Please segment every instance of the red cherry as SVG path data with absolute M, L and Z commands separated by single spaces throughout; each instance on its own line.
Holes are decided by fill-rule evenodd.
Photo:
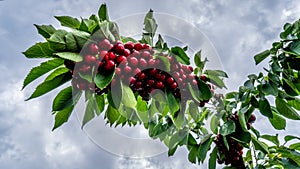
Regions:
M 148 62 L 148 63 L 150 67 L 154 67 L 155 63 L 155 60 L 154 59 L 150 59 Z
M 256 119 L 255 115 L 253 114 L 252 114 L 249 119 L 248 121 L 251 123 L 253 123 Z
M 147 62 L 144 58 L 140 58 L 139 62 L 141 67 L 144 68 L 148 67 L 147 66 Z
M 193 74 L 189 74 L 187 77 L 189 81 L 190 80 L 191 81 L 195 79 L 195 76 Z
M 129 77 L 129 80 L 130 84 L 134 84 L 136 81 L 137 80 L 133 77 Z
M 130 65 L 134 66 L 135 68 L 138 64 L 138 59 L 135 57 L 130 57 L 129 61 Z
M 157 69 L 153 68 L 155 69 L 151 69 L 149 73 L 150 76 L 155 76 L 157 73 L 158 72 Z
M 95 55 L 98 54 L 99 50 L 99 47 L 95 44 L 93 43 L 89 45 L 89 52 L 91 55 Z
M 92 68 L 88 65 L 83 65 L 79 68 L 80 72 L 85 73 L 86 73 Z
M 137 84 L 135 85 L 137 89 L 141 89 L 142 87 L 142 82 L 139 81 L 135 83 Z
M 201 101 L 199 104 L 200 107 L 204 107 L 205 106 L 205 102 Z
M 161 89 L 163 89 L 164 85 L 163 82 L 159 81 L 157 81 L 156 84 L 156 88 Z
M 140 55 L 140 52 L 138 51 L 133 51 L 131 55 L 131 57 L 136 57 L 137 59 Z
M 141 43 L 138 43 L 134 44 L 134 49 L 138 51 L 139 51 L 143 49 L 143 45 Z
M 173 90 L 177 88 L 178 86 L 176 82 L 173 82 L 171 86 L 171 87 Z
M 177 79 L 180 77 L 180 73 L 179 72 L 175 72 L 174 76 L 176 80 Z
M 134 49 L 134 43 L 130 41 L 128 42 L 124 45 L 125 48 L 130 50 Z
M 118 66 L 115 70 L 115 74 L 118 75 L 120 75 L 121 74 L 121 70 Z
M 155 78 L 158 80 L 160 80 L 161 76 L 161 74 L 157 73 L 156 75 L 155 73 Z
M 167 78 L 167 84 L 172 84 L 174 82 L 174 78 L 170 76 L 170 77 Z
M 99 59 L 102 60 L 108 52 L 106 50 L 102 50 L 99 55 Z
M 131 53 L 129 49 L 124 49 L 123 53 L 127 58 Z
M 163 81 L 164 81 L 166 77 L 163 73 L 160 77 L 160 80 Z
M 177 71 L 179 67 L 177 64 L 173 64 L 171 67 L 172 72 L 173 71 Z
M 206 75 L 202 74 L 200 77 L 201 80 L 205 82 L 208 81 L 208 77 L 207 79 Z
M 115 60 L 116 56 L 113 52 L 108 52 L 109 59 L 111 60 Z
M 146 58 L 150 58 L 151 56 L 150 52 L 148 51 L 143 51 L 141 55 L 142 55 L 142 57 Z
M 131 73 L 132 69 L 130 66 L 126 66 L 124 69 L 125 72 L 127 73 Z
M 198 85 L 198 84 L 197 80 L 193 79 L 195 80 L 192 80 L 192 84 L 196 86 Z
M 150 86 L 154 85 L 155 81 L 153 80 L 148 80 L 147 83 L 148 86 Z
M 115 46 L 115 51 L 120 54 L 123 54 L 125 48 L 123 44 L 121 43 L 117 43 Z
M 138 80 L 142 80 L 146 78 L 146 77 L 145 73 L 140 73 L 138 78 L 140 79 Z
M 119 64 L 123 62 L 126 62 L 127 61 L 125 56 L 121 55 L 118 57 L 117 58 L 117 63 Z
M 134 70 L 134 74 L 136 75 L 142 72 L 141 71 L 139 68 L 137 68 Z
M 100 48 L 100 49 L 105 50 L 110 50 L 112 46 L 112 45 L 109 40 L 105 39 L 104 40 L 98 43 L 98 44 Z
M 87 64 L 91 64 L 96 63 L 96 59 L 97 60 L 95 56 L 91 55 L 86 55 L 84 59 L 84 60 Z
M 177 82 L 179 83 L 177 84 L 182 84 L 183 82 L 182 78 L 178 78 Z
M 143 44 L 142 47 L 143 45 L 143 49 L 150 49 L 150 46 L 147 44 Z
M 115 66 L 115 64 L 113 60 L 108 60 L 110 61 L 107 61 L 104 67 L 107 71 L 108 71 L 112 70 Z

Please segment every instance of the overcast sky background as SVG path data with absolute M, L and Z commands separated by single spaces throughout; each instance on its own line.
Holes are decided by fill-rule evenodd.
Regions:
M 0 104 L 0 169 L 7 169 L 63 169 L 67 168 L 78 169 L 91 169 L 96 168 L 119 169 L 127 168 L 134 169 L 145 168 L 149 169 L 206 168 L 206 166 L 193 165 L 188 162 L 186 151 L 181 149 L 172 157 L 168 158 L 166 153 L 151 158 L 135 159 L 127 159 L 112 154 L 99 148 L 82 131 L 74 113 L 68 124 L 51 133 L 53 118 L 50 111 L 52 100 L 56 92 L 38 99 L 24 102 L 24 99 L 28 97 L 37 83 L 34 83 L 21 92 L 22 81 L 32 66 L 37 66 L 42 60 L 28 60 L 21 53 L 36 42 L 44 40 L 37 33 L 33 24 L 52 24 L 59 28 L 58 22 L 52 16 L 57 15 L 68 15 L 76 17 L 87 17 L 91 14 L 97 12 L 99 5 L 104 1 L 91 0 L 87 1 L 79 0 L 51 0 L 47 1 L 29 0 L 24 1 L 10 0 L 0 1 Z M 139 0 L 135 1 L 131 0 L 112 0 L 107 2 L 111 19 L 116 20 L 122 17 L 138 13 L 145 13 L 151 8 L 156 12 L 171 14 L 193 24 L 204 33 L 211 41 L 219 54 L 224 69 L 230 77 L 227 83 L 229 90 L 235 90 L 245 80 L 247 74 L 260 72 L 267 62 L 255 67 L 253 56 L 257 53 L 270 47 L 273 41 L 278 40 L 278 36 L 284 23 L 296 20 L 300 15 L 300 1 L 294 0 L 268 0 L 264 1 L 254 0 L 250 1 L 230 0 L 209 1 L 205 0 L 191 0 L 187 1 L 171 0 L 155 1 Z M 275 133 L 270 128 L 269 122 L 264 118 L 260 118 L 254 125 L 266 133 Z M 286 131 L 280 133 L 288 132 L 299 136 L 299 122 L 289 122 Z M 111 140 L 116 144 L 121 144 L 123 140 Z

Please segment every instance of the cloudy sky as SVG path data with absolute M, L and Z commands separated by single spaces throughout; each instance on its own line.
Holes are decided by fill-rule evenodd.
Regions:
M 63 169 L 67 168 L 78 169 L 91 169 L 96 168 L 119 169 L 128 168 L 137 169 L 142 168 L 153 169 L 160 168 L 164 169 L 189 168 L 206 168 L 206 166 L 198 166 L 190 164 L 187 160 L 187 155 L 184 149 L 179 150 L 174 157 L 168 158 L 166 152 L 149 158 L 127 158 L 116 155 L 107 150 L 99 148 L 82 129 L 74 113 L 68 124 L 51 133 L 53 121 L 50 111 L 51 105 L 55 92 L 41 98 L 25 102 L 24 99 L 28 97 L 37 83 L 34 83 L 21 92 L 22 81 L 32 66 L 37 66 L 42 60 L 28 60 L 21 53 L 36 42 L 44 40 L 37 33 L 32 24 L 52 24 L 59 28 L 58 22 L 52 16 L 57 15 L 70 15 L 76 17 L 86 17 L 93 13 L 96 13 L 99 6 L 104 1 L 92 0 L 87 1 L 79 0 L 50 0 L 46 1 L 30 0 L 23 1 L 11 0 L 0 1 L 0 73 L 0 168 L 4 169 L 8 168 L 13 169 Z M 256 67 L 253 60 L 255 54 L 270 47 L 272 42 L 278 39 L 278 35 L 284 23 L 296 20 L 300 15 L 300 2 L 296 0 L 289 0 L 285 1 L 275 0 L 262 1 L 256 0 L 249 1 L 229 0 L 210 1 L 206 0 L 191 0 L 187 1 L 171 0 L 156 1 L 138 0 L 124 0 L 120 1 L 112 0 L 107 2 L 111 19 L 116 20 L 136 14 L 145 13 L 151 8 L 161 14 L 174 16 L 192 24 L 206 35 L 214 46 L 219 55 L 219 59 L 223 68 L 231 78 L 226 81 L 229 90 L 235 90 L 245 79 L 247 74 L 259 72 L 266 63 Z M 267 133 L 275 133 L 270 128 L 269 122 L 264 118 L 259 118 L 258 122 L 254 125 Z M 292 133 L 296 135 L 300 135 L 299 131 L 294 128 L 300 125 L 300 122 L 289 122 L 286 131 L 280 133 Z M 113 145 L 122 145 L 122 140 L 111 140 Z M 142 147 L 136 151 L 146 151 Z

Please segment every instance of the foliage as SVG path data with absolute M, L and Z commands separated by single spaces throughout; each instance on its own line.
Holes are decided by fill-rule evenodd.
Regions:
M 31 70 L 24 80 L 23 88 L 43 75 L 50 73 L 27 100 L 42 96 L 68 82 L 72 81 L 71 85 L 61 90 L 53 101 L 52 109 L 55 120 L 53 130 L 67 122 L 80 97 L 85 96 L 86 106 L 82 127 L 94 118 L 104 112 L 107 123 L 114 126 L 125 125 L 133 126 L 139 124 L 143 125 L 149 132 L 149 136 L 155 139 L 160 139 L 169 149 L 168 155 L 173 155 L 179 146 L 185 146 L 189 152 L 188 159 L 191 163 L 203 163 L 209 151 L 209 169 L 216 168 L 216 161 L 221 162 L 225 160 L 225 164 L 231 164 L 231 168 L 300 168 L 300 146 L 299 137 L 289 135 L 285 136 L 285 142 L 281 143 L 278 138 L 278 134 L 272 135 L 263 135 L 251 125 L 254 121 L 253 113 L 260 113 L 268 119 L 273 127 L 278 130 L 284 130 L 286 126 L 286 119 L 299 120 L 300 102 L 299 98 L 300 88 L 300 20 L 292 24 L 285 24 L 284 29 L 280 36 L 281 40 L 273 43 L 272 48 L 254 56 L 256 65 L 269 58 L 269 69 L 265 68 L 265 72 L 249 75 L 247 80 L 238 90 L 224 95 L 213 93 L 213 86 L 217 88 L 226 88 L 223 79 L 228 77 L 226 73 L 220 70 L 209 70 L 205 69 L 206 58 L 202 59 L 200 51 L 195 54 L 194 59 L 196 66 L 192 72 L 197 82 L 196 88 L 190 82 L 184 90 L 191 94 L 191 98 L 185 99 L 176 97 L 168 91 L 150 93 L 152 98 L 146 99 L 132 89 L 128 84 L 121 82 L 111 91 L 112 82 L 117 73 L 116 67 L 110 72 L 96 72 L 96 67 L 92 68 L 92 75 L 86 75 L 80 74 L 80 78 L 90 82 L 94 82 L 96 87 L 101 90 L 100 94 L 89 90 L 78 90 L 74 84 L 74 69 L 70 69 L 69 63 L 81 63 L 85 58 L 82 52 L 88 44 L 94 43 L 99 39 L 107 39 L 112 42 L 118 42 L 125 43 L 129 41 L 149 44 L 153 49 L 153 57 L 163 63 L 166 72 L 170 73 L 171 61 L 165 58 L 174 57 L 180 65 L 190 65 L 190 59 L 186 53 L 186 48 L 177 46 L 169 48 L 162 36 L 158 34 L 158 41 L 153 43 L 157 26 L 151 9 L 145 17 L 143 37 L 140 41 L 127 37 L 120 37 L 117 24 L 109 20 L 107 9 L 104 3 L 98 11 L 98 16 L 92 15 L 88 18 L 80 20 L 69 16 L 55 16 L 57 20 L 70 31 L 62 29 L 56 29 L 50 25 L 35 25 L 39 34 L 44 37 L 46 41 L 37 43 L 22 53 L 28 58 L 44 58 L 48 60 Z M 226 163 L 224 155 L 216 141 L 216 137 L 223 140 L 218 142 L 230 151 L 232 141 L 247 151 L 240 155 L 242 164 Z M 210 129 L 205 128 L 205 123 L 210 123 Z M 100 54 L 96 54 L 96 58 L 100 58 Z M 203 106 L 209 101 L 209 106 Z

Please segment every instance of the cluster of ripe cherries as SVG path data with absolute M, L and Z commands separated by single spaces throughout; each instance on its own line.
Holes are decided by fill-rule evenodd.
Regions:
M 139 94 L 144 100 L 149 100 L 150 94 L 153 90 L 158 89 L 168 92 L 171 92 L 176 98 L 183 99 L 192 99 L 192 96 L 187 85 L 189 84 L 196 90 L 198 90 L 198 84 L 200 80 L 207 82 L 208 78 L 204 75 L 198 77 L 193 74 L 193 67 L 179 63 L 174 56 L 156 52 L 147 44 L 128 42 L 124 44 L 119 41 L 112 43 L 108 39 L 103 39 L 98 42 L 89 44 L 84 48 L 80 54 L 84 57 L 83 61 L 79 62 L 74 62 L 69 60 L 65 60 L 65 66 L 70 69 L 73 75 L 72 85 L 75 89 L 82 90 L 89 90 L 98 94 L 106 93 L 110 87 L 113 91 L 114 84 L 119 80 L 128 85 L 134 92 Z M 97 73 L 105 74 L 109 75 L 113 72 L 115 72 L 115 76 L 109 85 L 105 89 L 101 90 L 96 86 L 94 82 L 89 81 L 84 78 L 87 75 L 93 79 Z M 203 107 L 208 100 L 204 100 L 199 103 L 199 106 Z M 213 86 L 209 84 L 209 86 L 213 92 Z M 169 65 L 170 71 L 166 71 Z
M 238 143 L 239 142 L 230 137 L 237 132 L 238 132 L 242 130 L 242 128 L 240 124 L 239 119 L 237 114 L 234 114 L 228 118 L 228 121 L 233 120 L 235 124 L 236 128 L 236 129 L 235 133 L 225 136 L 229 147 L 229 149 L 226 147 L 223 136 L 219 133 L 214 141 L 217 147 L 218 147 L 218 151 L 219 153 L 217 157 L 218 159 L 218 163 L 221 164 L 225 163 L 225 165 L 229 165 L 230 164 L 235 167 L 242 168 L 244 168 L 244 163 L 242 155 L 243 155 L 243 147 Z M 252 114 L 248 120 L 247 123 L 247 127 L 249 130 L 252 126 L 252 123 L 254 123 L 256 119 L 255 115 Z

